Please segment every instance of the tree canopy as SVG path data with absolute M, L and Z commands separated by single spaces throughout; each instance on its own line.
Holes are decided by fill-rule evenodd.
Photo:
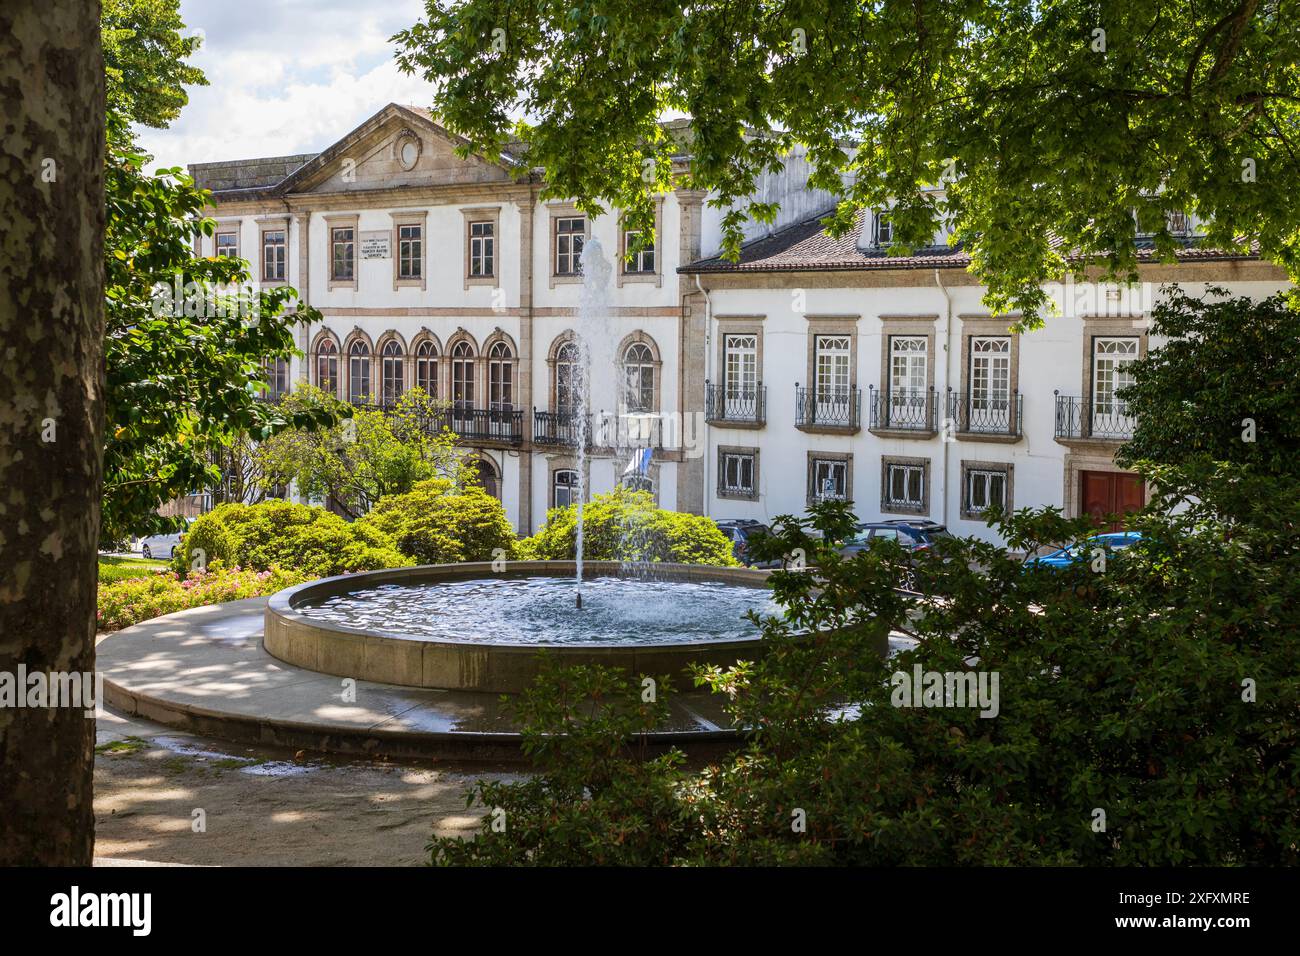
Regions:
M 1134 214 L 1164 256 L 1179 242 L 1164 225 L 1167 211 L 1189 211 L 1209 223 L 1204 243 L 1220 249 L 1258 249 L 1300 276 L 1300 37 L 1282 0 L 1005 0 L 995 3 L 978 0 L 797 0 L 780 3 L 503 0 L 426 0 L 426 18 L 396 36 L 399 66 L 437 84 L 432 107 L 472 148 L 493 155 L 515 134 L 527 144 L 530 165 L 545 168 L 549 195 L 572 197 L 592 213 L 611 205 L 625 210 L 632 228 L 653 228 L 653 193 L 672 187 L 671 158 L 683 148 L 658 121 L 677 112 L 691 117 L 689 186 L 717 191 L 711 202 L 729 209 L 724 218 L 724 253 L 738 255 L 744 214 L 770 222 L 776 208 L 753 196 L 758 177 L 795 146 L 807 147 L 813 185 L 840 197 L 827 225 L 839 235 L 852 228 L 858 209 L 891 207 L 899 249 L 929 244 L 945 218 L 971 256 L 992 309 L 1024 311 L 1030 325 L 1046 302 L 1039 284 L 1097 263 L 1118 277 L 1132 277 L 1137 265 Z

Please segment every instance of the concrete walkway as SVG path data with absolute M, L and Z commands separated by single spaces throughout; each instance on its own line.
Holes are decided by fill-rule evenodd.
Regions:
M 262 649 L 262 621 L 267 598 L 254 598 L 178 612 L 107 635 L 98 643 L 98 669 L 104 674 L 107 704 L 122 711 L 194 733 L 243 742 L 329 752 L 421 758 L 518 759 L 520 735 L 497 695 L 412 688 L 355 681 L 355 701 L 346 700 L 344 679 L 283 664 Z M 674 696 L 669 721 L 653 736 L 655 744 L 710 749 L 734 746 L 737 734 L 725 728 L 727 719 L 714 695 L 699 691 Z

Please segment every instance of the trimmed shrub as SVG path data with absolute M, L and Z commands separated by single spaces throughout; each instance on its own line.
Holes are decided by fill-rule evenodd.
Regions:
M 737 566 L 731 543 L 711 519 L 703 516 L 676 512 L 657 508 L 650 493 L 619 488 L 608 494 L 594 496 L 584 508 L 584 557 L 593 560 L 643 561 L 726 566 Z M 571 560 L 576 557 L 577 506 L 549 510 L 545 525 L 533 536 L 520 542 L 519 556 L 526 559 L 543 560 Z
M 435 478 L 417 483 L 411 492 L 381 498 L 370 512 L 356 524 L 392 539 L 400 551 L 422 564 L 433 564 L 492 560 L 499 548 L 508 557 L 514 557 L 515 536 L 500 501 L 476 484 L 457 487 L 449 479 Z
M 97 626 L 100 631 L 113 631 L 145 620 L 188 608 L 271 594 L 309 579 L 307 575 L 279 569 L 264 571 L 237 568 L 223 569 L 218 562 L 208 572 L 191 572 L 184 576 L 165 571 L 140 578 L 132 578 L 98 586 Z
M 372 526 L 348 522 L 323 508 L 274 500 L 253 505 L 221 504 L 202 519 L 220 524 L 229 536 L 229 550 L 221 556 L 226 563 L 261 571 L 279 567 L 300 572 L 306 579 L 324 577 L 354 571 L 407 566 L 413 562 L 395 547 L 392 539 Z M 181 571 L 191 568 L 191 546 L 198 546 L 197 523 L 183 541 Z M 221 539 L 218 533 L 205 531 L 209 541 Z
M 192 570 L 204 570 L 218 560 L 226 565 L 234 565 L 234 539 L 226 525 L 213 513 L 202 515 L 190 526 L 172 560 L 172 570 L 183 575 Z M 194 562 L 198 551 L 202 551 L 202 560 L 197 568 Z

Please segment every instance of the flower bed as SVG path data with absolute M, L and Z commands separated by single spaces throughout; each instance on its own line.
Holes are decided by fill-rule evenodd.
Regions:
M 98 591 L 97 625 L 100 631 L 114 631 L 148 619 L 189 608 L 270 594 L 309 579 L 301 573 L 274 568 L 264 571 L 236 568 L 214 568 L 206 572 L 191 572 L 183 577 L 171 571 L 160 571 L 149 575 L 100 585 Z

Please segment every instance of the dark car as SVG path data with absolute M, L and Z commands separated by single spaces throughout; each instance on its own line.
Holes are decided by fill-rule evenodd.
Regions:
M 783 564 L 780 558 L 766 561 L 754 561 L 748 556 L 750 538 L 757 535 L 771 535 L 771 530 L 769 526 L 754 519 L 715 519 L 715 523 L 719 528 L 731 541 L 735 558 L 743 564 L 758 567 L 779 567 Z
M 915 554 L 929 549 L 940 539 L 953 537 L 944 525 L 927 519 L 893 519 L 859 524 L 854 533 L 839 549 L 842 555 L 849 558 L 866 549 L 872 540 L 894 540 L 906 551 Z M 909 572 L 904 585 L 910 590 L 916 587 L 915 573 Z M 913 558 L 913 568 L 918 562 Z

